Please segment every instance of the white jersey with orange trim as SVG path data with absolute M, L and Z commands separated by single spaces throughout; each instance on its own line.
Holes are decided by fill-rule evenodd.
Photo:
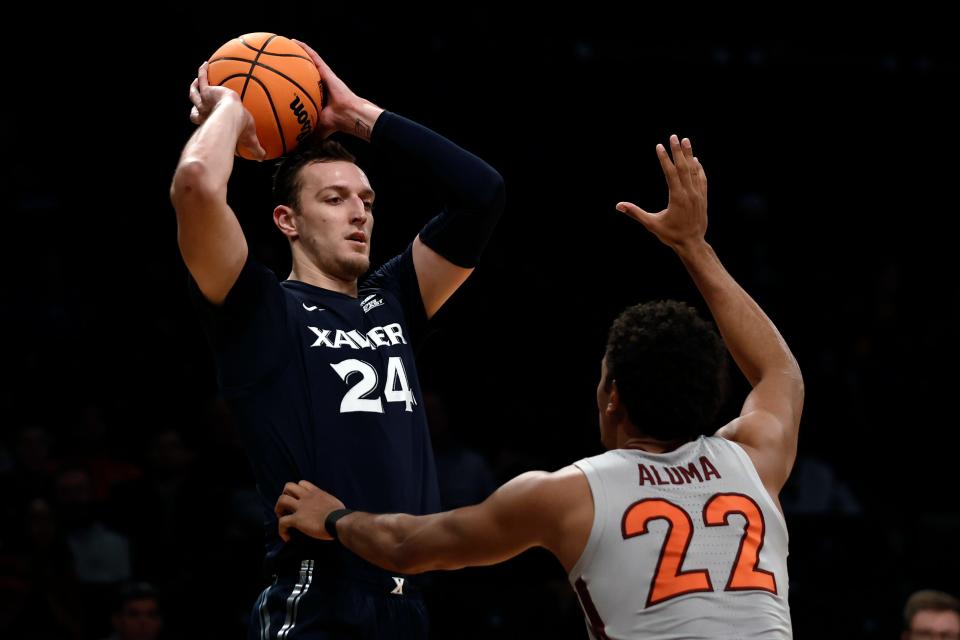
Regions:
M 719 437 L 701 437 L 670 452 L 658 454 L 632 449 L 618 449 L 574 463 L 588 478 L 596 510 L 587 546 L 568 576 L 585 612 L 589 634 L 596 640 L 621 638 L 676 639 L 762 638 L 766 640 L 792 638 L 787 575 L 788 536 L 784 518 L 765 489 L 750 458 L 738 444 Z

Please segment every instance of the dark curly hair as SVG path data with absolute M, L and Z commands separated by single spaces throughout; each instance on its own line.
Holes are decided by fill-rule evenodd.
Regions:
M 304 167 L 314 162 L 325 162 L 344 161 L 356 164 L 356 157 L 339 143 L 332 140 L 323 140 L 316 137 L 311 137 L 303 142 L 298 148 L 283 158 L 278 164 L 273 179 L 273 195 L 275 204 L 288 206 L 292 208 L 298 208 L 302 182 L 300 170 Z
M 623 404 L 632 423 L 645 434 L 661 440 L 690 440 L 715 430 L 714 421 L 724 399 L 726 368 L 726 350 L 713 325 L 700 318 L 694 308 L 678 301 L 658 301 L 631 306 L 621 313 L 610 328 L 606 350 L 607 376 L 603 383 L 608 391 L 615 380 Z

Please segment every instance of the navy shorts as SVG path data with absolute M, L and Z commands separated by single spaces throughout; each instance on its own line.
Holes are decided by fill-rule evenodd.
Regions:
M 277 640 L 392 639 L 427 639 L 429 630 L 427 611 L 421 596 L 408 577 L 374 576 L 345 579 L 342 574 L 332 581 L 314 573 L 314 560 L 301 560 L 299 572 L 286 571 L 274 577 L 273 583 L 262 592 L 254 604 L 249 627 L 248 640 Z

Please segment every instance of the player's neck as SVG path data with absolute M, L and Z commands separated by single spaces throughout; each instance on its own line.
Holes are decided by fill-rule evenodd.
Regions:
M 660 440 L 652 437 L 637 433 L 629 433 L 622 429 L 618 431 L 617 448 L 632 449 L 637 449 L 653 453 L 663 453 L 673 451 L 687 442 L 680 440 Z
M 292 269 L 288 279 L 306 283 L 310 285 L 356 297 L 358 293 L 357 278 L 346 280 L 327 273 L 310 261 L 300 259 L 294 254 Z

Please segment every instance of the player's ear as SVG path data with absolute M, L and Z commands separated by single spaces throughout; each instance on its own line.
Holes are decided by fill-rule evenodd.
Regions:
M 285 205 L 278 205 L 273 212 L 273 217 L 275 224 L 285 236 L 291 239 L 298 238 L 297 221 L 294 209 Z
M 603 410 L 610 416 L 614 416 L 621 411 L 622 406 L 619 397 L 619 392 L 617 386 L 616 380 L 612 380 L 610 383 L 610 390 L 608 398 L 607 405 Z

